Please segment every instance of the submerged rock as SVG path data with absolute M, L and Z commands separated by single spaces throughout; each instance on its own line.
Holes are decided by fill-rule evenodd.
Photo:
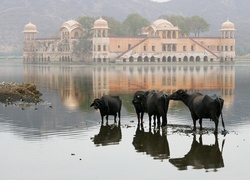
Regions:
M 41 101 L 43 100 L 39 98 L 43 95 L 37 90 L 36 85 L 28 83 L 18 83 L 14 82 L 8 83 L 4 82 L 0 82 L 0 102 L 3 103 L 12 103 L 20 101 L 21 102 L 32 103 L 36 103 Z

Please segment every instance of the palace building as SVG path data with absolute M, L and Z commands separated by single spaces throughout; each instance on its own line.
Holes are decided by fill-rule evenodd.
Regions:
M 109 36 L 109 27 L 107 21 L 100 17 L 94 22 L 92 30 L 93 36 L 91 40 L 92 44 L 92 56 L 87 59 L 83 59 L 82 56 L 77 56 L 74 52 L 74 46 L 79 42 L 79 37 L 87 31 L 76 21 L 70 20 L 62 24 L 59 30 L 60 37 L 56 38 L 38 38 L 36 25 L 29 23 L 24 26 L 24 37 L 23 58 L 24 62 L 36 62 L 40 63 L 49 62 L 79 62 L 86 61 L 95 63 L 100 62 L 105 63 L 109 62 L 122 63 L 142 63 L 187 62 L 227 62 L 235 60 L 235 40 L 234 36 L 235 30 L 234 24 L 228 20 L 226 22 L 222 23 L 220 31 L 221 35 L 220 37 L 181 37 L 179 34 L 180 29 L 165 19 L 159 19 L 151 23 L 151 25 L 142 29 L 142 35 L 138 37 L 115 37 Z

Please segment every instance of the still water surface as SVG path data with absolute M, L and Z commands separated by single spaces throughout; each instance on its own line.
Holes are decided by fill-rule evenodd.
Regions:
M 247 179 L 249 175 L 250 127 L 250 100 L 249 96 L 250 82 L 248 78 L 250 74 L 250 63 L 238 62 L 234 64 L 178 65 L 136 65 L 132 66 L 124 65 L 91 66 L 85 65 L 45 65 L 31 64 L 23 65 L 21 61 L 0 61 L 0 80 L 7 82 L 27 82 L 36 84 L 42 95 L 43 102 L 39 104 L 5 106 L 1 105 L 0 110 L 0 139 L 1 149 L 0 179 L 119 179 L 199 179 Z M 201 135 L 198 130 L 194 135 L 188 132 L 192 123 L 189 111 L 181 102 L 171 102 L 168 113 L 168 122 L 169 126 L 164 132 L 150 129 L 148 123 L 147 114 L 144 118 L 144 127 L 137 127 L 137 119 L 131 100 L 135 91 L 140 90 L 158 89 L 171 93 L 180 88 L 204 92 L 204 93 L 221 95 L 225 101 L 223 112 L 226 129 L 230 132 L 225 137 L 220 133 L 216 138 L 213 134 L 214 123 L 204 119 L 204 125 L 207 129 Z M 108 124 L 101 125 L 99 112 L 89 107 L 93 99 L 105 94 L 119 94 L 123 102 L 122 113 L 120 125 L 113 123 L 113 117 L 110 117 Z M 219 123 L 219 132 L 223 126 Z

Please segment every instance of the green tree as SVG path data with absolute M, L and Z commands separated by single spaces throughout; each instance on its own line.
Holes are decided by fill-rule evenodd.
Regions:
M 190 18 L 181 16 L 179 15 L 170 15 L 172 16 L 167 15 L 163 15 L 161 16 L 160 17 L 160 18 L 165 19 L 172 23 L 174 26 L 178 26 L 179 30 L 180 28 L 180 33 L 179 35 L 184 37 L 185 36 L 189 36 L 190 34 L 190 28 L 189 24 Z
M 86 31 L 86 32 L 85 36 L 90 37 L 92 36 L 92 31 L 93 25 L 95 21 L 95 18 L 94 17 L 86 16 L 81 16 L 77 18 L 77 20 L 82 26 Z
M 123 28 L 122 27 L 122 23 L 114 18 L 112 17 L 107 16 L 103 16 L 103 20 L 104 19 L 108 22 L 109 30 L 109 35 L 114 36 L 121 36 L 125 34 L 125 32 Z
M 207 23 L 205 19 L 199 16 L 192 16 L 190 19 L 189 25 L 190 27 L 191 32 L 190 30 L 190 32 L 194 34 L 195 37 L 199 37 L 200 33 L 204 32 L 209 31 L 209 29 L 210 25 Z
M 90 39 L 87 35 L 83 35 L 81 36 L 77 39 L 78 40 L 74 42 L 73 47 L 73 54 L 76 55 L 76 56 L 81 58 L 82 60 L 87 59 L 91 56 L 91 50 L 92 46 L 91 37 Z
M 144 27 L 149 26 L 150 22 L 146 19 L 138 14 L 129 14 L 126 19 L 122 22 L 123 29 L 126 31 L 126 35 L 135 36 L 137 36 L 141 34 L 141 29 Z

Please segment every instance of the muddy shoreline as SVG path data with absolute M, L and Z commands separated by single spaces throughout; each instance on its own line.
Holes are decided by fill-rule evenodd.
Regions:
M 24 83 L 10 82 L 11 83 L 5 82 L 0 82 L 0 102 L 4 104 L 12 104 L 16 102 L 31 103 L 37 103 L 42 101 L 42 99 L 40 98 L 42 95 L 37 89 L 36 85 L 28 83 Z

